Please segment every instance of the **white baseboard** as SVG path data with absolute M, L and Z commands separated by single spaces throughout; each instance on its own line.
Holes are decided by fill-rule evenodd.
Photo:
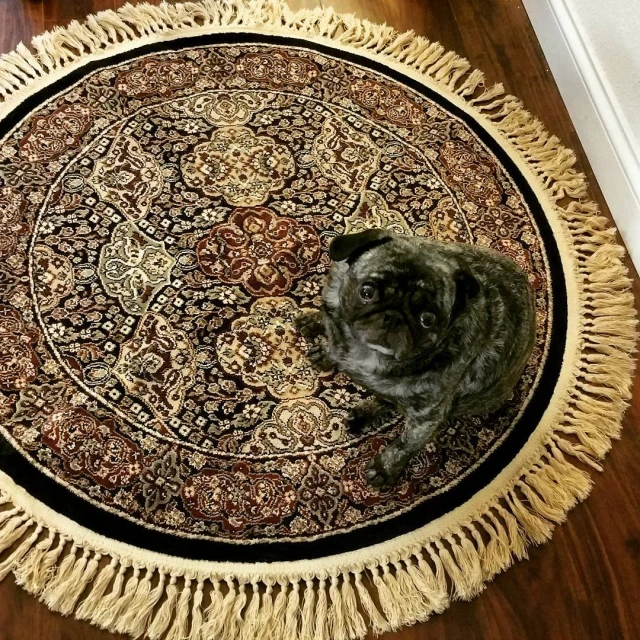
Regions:
M 640 153 L 608 84 L 603 79 L 579 25 L 573 17 L 564 0 L 522 0 L 578 134 L 617 226 L 637 269 L 640 270 Z

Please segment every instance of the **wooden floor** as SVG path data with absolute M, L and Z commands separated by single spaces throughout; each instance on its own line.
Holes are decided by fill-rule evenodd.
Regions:
M 634 403 L 627 413 L 623 438 L 614 447 L 589 499 L 570 514 L 568 522 L 559 527 L 550 543 L 531 552 L 530 561 L 520 563 L 496 579 L 480 597 L 469 603 L 455 603 L 449 610 L 426 623 L 386 636 L 384 640 L 575 640 L 640 640 L 640 376 L 636 376 Z M 578 152 L 579 166 L 591 177 L 592 195 L 606 212 L 606 207 L 522 5 L 516 0 L 292 0 L 291 6 L 333 6 L 337 11 L 352 12 L 375 22 L 386 22 L 401 30 L 412 29 L 467 57 L 473 66 L 484 71 L 491 82 L 500 81 L 546 123 L 547 127 Z M 117 637 L 50 612 L 7 578 L 0 586 L 0 640 L 105 640 Z M 28 41 L 32 35 L 92 12 L 120 6 L 121 0 L 0 0 L 0 51 L 8 51 L 21 41 Z M 636 300 L 640 299 L 640 283 L 635 277 Z

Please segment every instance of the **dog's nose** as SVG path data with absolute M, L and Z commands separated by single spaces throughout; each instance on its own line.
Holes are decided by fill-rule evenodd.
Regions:
M 388 330 L 392 330 L 398 328 L 403 322 L 403 317 L 401 313 L 393 310 L 390 310 L 385 313 L 384 322 L 385 328 Z

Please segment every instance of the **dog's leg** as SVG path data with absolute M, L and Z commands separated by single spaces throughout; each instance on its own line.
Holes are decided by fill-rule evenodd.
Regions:
M 388 417 L 395 407 L 392 404 L 381 398 L 375 397 L 364 400 L 350 409 L 347 416 L 347 426 L 349 430 L 356 433 L 362 431 L 369 425 L 376 421 Z
M 436 410 L 417 416 L 407 416 L 407 423 L 404 431 L 399 437 L 384 448 L 368 465 L 366 471 L 366 476 L 371 486 L 380 489 L 387 489 L 393 487 L 411 459 L 434 437 L 443 422 L 443 414 L 441 410 Z
M 295 318 L 294 323 L 300 333 L 308 343 L 307 357 L 313 366 L 320 371 L 328 371 L 332 369 L 335 363 L 330 358 L 325 347 L 320 340 L 326 333 L 322 312 L 319 311 L 303 312 Z

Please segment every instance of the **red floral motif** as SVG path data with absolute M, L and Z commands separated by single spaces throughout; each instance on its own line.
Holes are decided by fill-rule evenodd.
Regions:
M 64 460 L 65 469 L 72 475 L 86 474 L 103 486 L 110 489 L 129 484 L 139 475 L 142 469 L 141 461 L 142 453 L 133 442 L 117 434 L 111 422 L 100 423 L 86 411 L 80 407 L 63 406 L 52 413 L 41 426 L 42 441 Z
M 238 63 L 237 70 L 243 73 L 250 80 L 255 80 L 276 88 L 286 85 L 303 86 L 307 85 L 318 76 L 319 71 L 316 65 L 308 59 L 290 55 L 284 51 L 270 54 L 263 53 L 247 54 Z
M 116 89 L 126 96 L 138 98 L 155 95 L 170 96 L 177 89 L 193 86 L 198 72 L 197 66 L 191 61 L 179 60 L 164 60 L 150 59 L 134 70 L 120 74 L 116 80 Z
M 87 132 L 91 125 L 91 110 L 87 107 L 76 104 L 65 104 L 47 116 L 40 116 L 33 118 L 30 131 L 20 143 L 20 155 L 31 162 L 44 162 L 53 160 L 79 142 L 83 134 Z
M 358 104 L 366 108 L 374 118 L 385 121 L 404 127 L 415 127 L 427 124 L 427 118 L 422 108 L 412 100 L 407 97 L 401 90 L 387 86 L 371 79 L 358 79 L 349 86 L 352 99 Z
M 471 147 L 457 140 L 449 140 L 443 144 L 440 150 L 440 158 L 446 168 L 445 179 L 451 186 L 462 190 L 465 195 L 476 204 L 483 206 L 496 206 L 501 202 L 502 192 L 495 177 L 495 166 L 491 163 L 480 158 Z
M 320 256 L 321 247 L 319 238 L 312 227 L 289 218 L 278 216 L 267 207 L 237 208 L 227 223 L 213 226 L 208 237 L 199 242 L 196 250 L 199 262 L 204 272 L 225 282 L 234 284 L 243 283 L 249 292 L 257 296 L 268 296 L 281 295 L 289 291 L 295 279 L 304 276 Z
M 251 473 L 249 464 L 241 463 L 234 466 L 230 472 L 218 471 L 206 469 L 188 479 L 183 488 L 182 495 L 186 507 L 196 518 L 220 521 L 226 531 L 239 531 L 252 524 L 276 524 L 293 512 L 296 500 L 296 493 L 293 487 L 278 474 L 268 473 Z
M 14 254 L 17 246 L 17 237 L 28 230 L 28 226 L 23 220 L 23 216 L 25 205 L 24 199 L 21 193 L 17 190 L 8 186 L 3 186 L 0 190 L 0 258 L 4 258 Z
M 5 305 L 0 305 L 0 389 L 11 390 L 21 390 L 36 378 L 39 361 L 32 347 L 37 339 L 37 334 L 28 332 L 18 311 Z

